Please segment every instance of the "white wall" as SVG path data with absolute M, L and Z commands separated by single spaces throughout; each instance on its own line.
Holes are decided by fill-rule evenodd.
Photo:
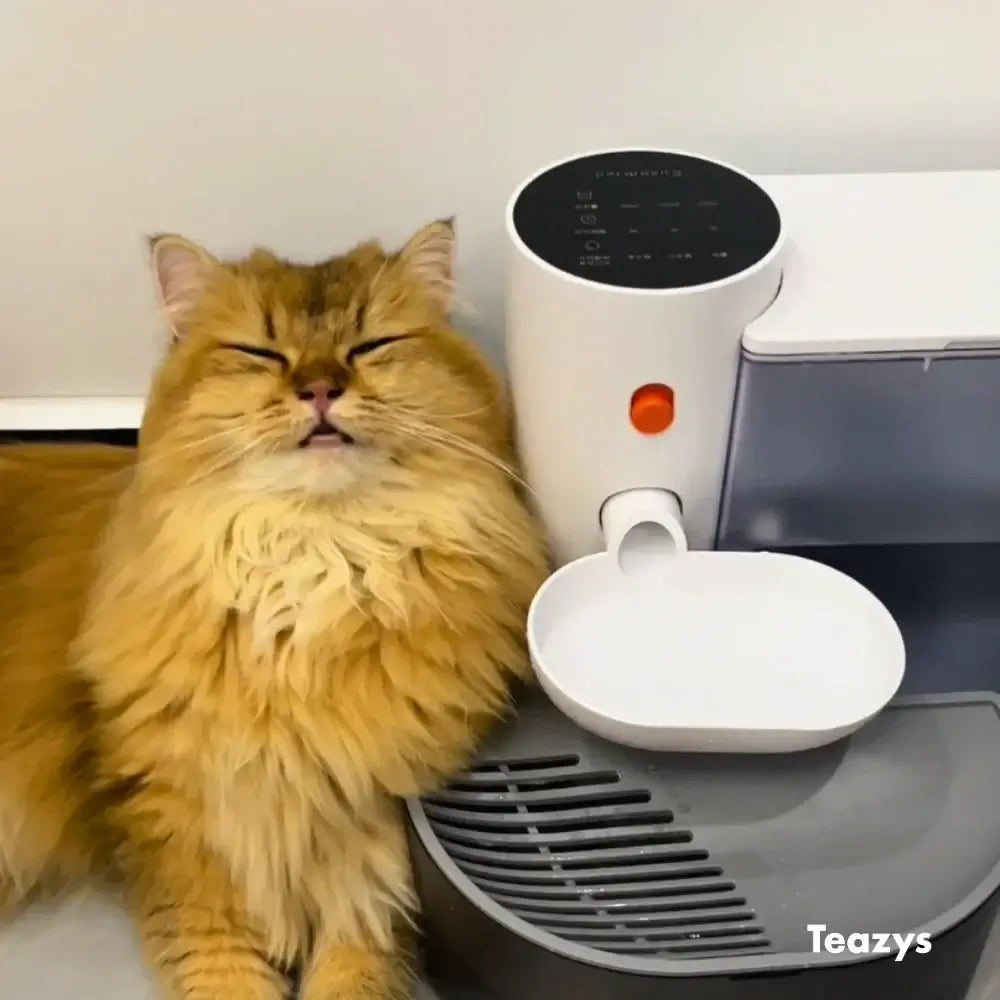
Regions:
M 609 144 L 669 145 L 720 156 L 754 171 L 1000 167 L 1000 3 L 990 0 L 320 0 L 44 0 L 3 4 L 0 22 L 0 396 L 140 394 L 161 343 L 153 320 L 142 233 L 179 229 L 223 254 L 263 242 L 292 257 L 326 255 L 372 234 L 393 242 L 435 215 L 456 213 L 460 229 L 462 294 L 477 308 L 476 330 L 498 358 L 502 319 L 501 213 L 510 190 L 527 172 L 566 154 Z

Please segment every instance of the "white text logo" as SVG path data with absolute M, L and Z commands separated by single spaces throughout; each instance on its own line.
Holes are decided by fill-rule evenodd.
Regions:
M 854 933 L 847 935 L 834 932 L 827 933 L 827 925 L 817 924 L 806 925 L 811 936 L 813 953 L 843 954 L 845 950 L 851 954 L 864 955 L 892 954 L 894 944 L 896 948 L 895 961 L 900 963 L 911 949 L 917 954 L 927 954 L 933 945 L 929 934 L 869 933 Z

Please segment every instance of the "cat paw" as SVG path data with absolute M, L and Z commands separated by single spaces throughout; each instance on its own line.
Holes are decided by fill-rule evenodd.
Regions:
M 322 950 L 315 958 L 308 969 L 302 985 L 301 1000 L 413 1000 L 418 981 L 406 964 L 392 956 L 355 948 L 339 947 Z

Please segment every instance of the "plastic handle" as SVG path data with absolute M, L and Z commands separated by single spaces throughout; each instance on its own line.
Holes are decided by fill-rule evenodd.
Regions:
M 638 488 L 611 495 L 601 507 L 600 520 L 607 550 L 622 570 L 627 571 L 634 566 L 647 565 L 672 555 L 682 554 L 689 549 L 683 526 L 681 506 L 678 497 L 668 490 L 651 488 Z

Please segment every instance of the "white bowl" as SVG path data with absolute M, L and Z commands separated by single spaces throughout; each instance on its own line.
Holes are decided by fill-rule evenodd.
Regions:
M 877 598 L 847 575 L 816 562 L 788 554 L 690 551 L 651 561 L 639 570 L 625 572 L 610 553 L 593 554 L 562 567 L 539 588 L 528 615 L 528 642 L 535 672 L 553 704 L 585 729 L 618 743 L 650 750 L 755 753 L 791 752 L 822 746 L 854 732 L 877 714 L 897 692 L 906 669 L 904 641 L 894 618 Z

